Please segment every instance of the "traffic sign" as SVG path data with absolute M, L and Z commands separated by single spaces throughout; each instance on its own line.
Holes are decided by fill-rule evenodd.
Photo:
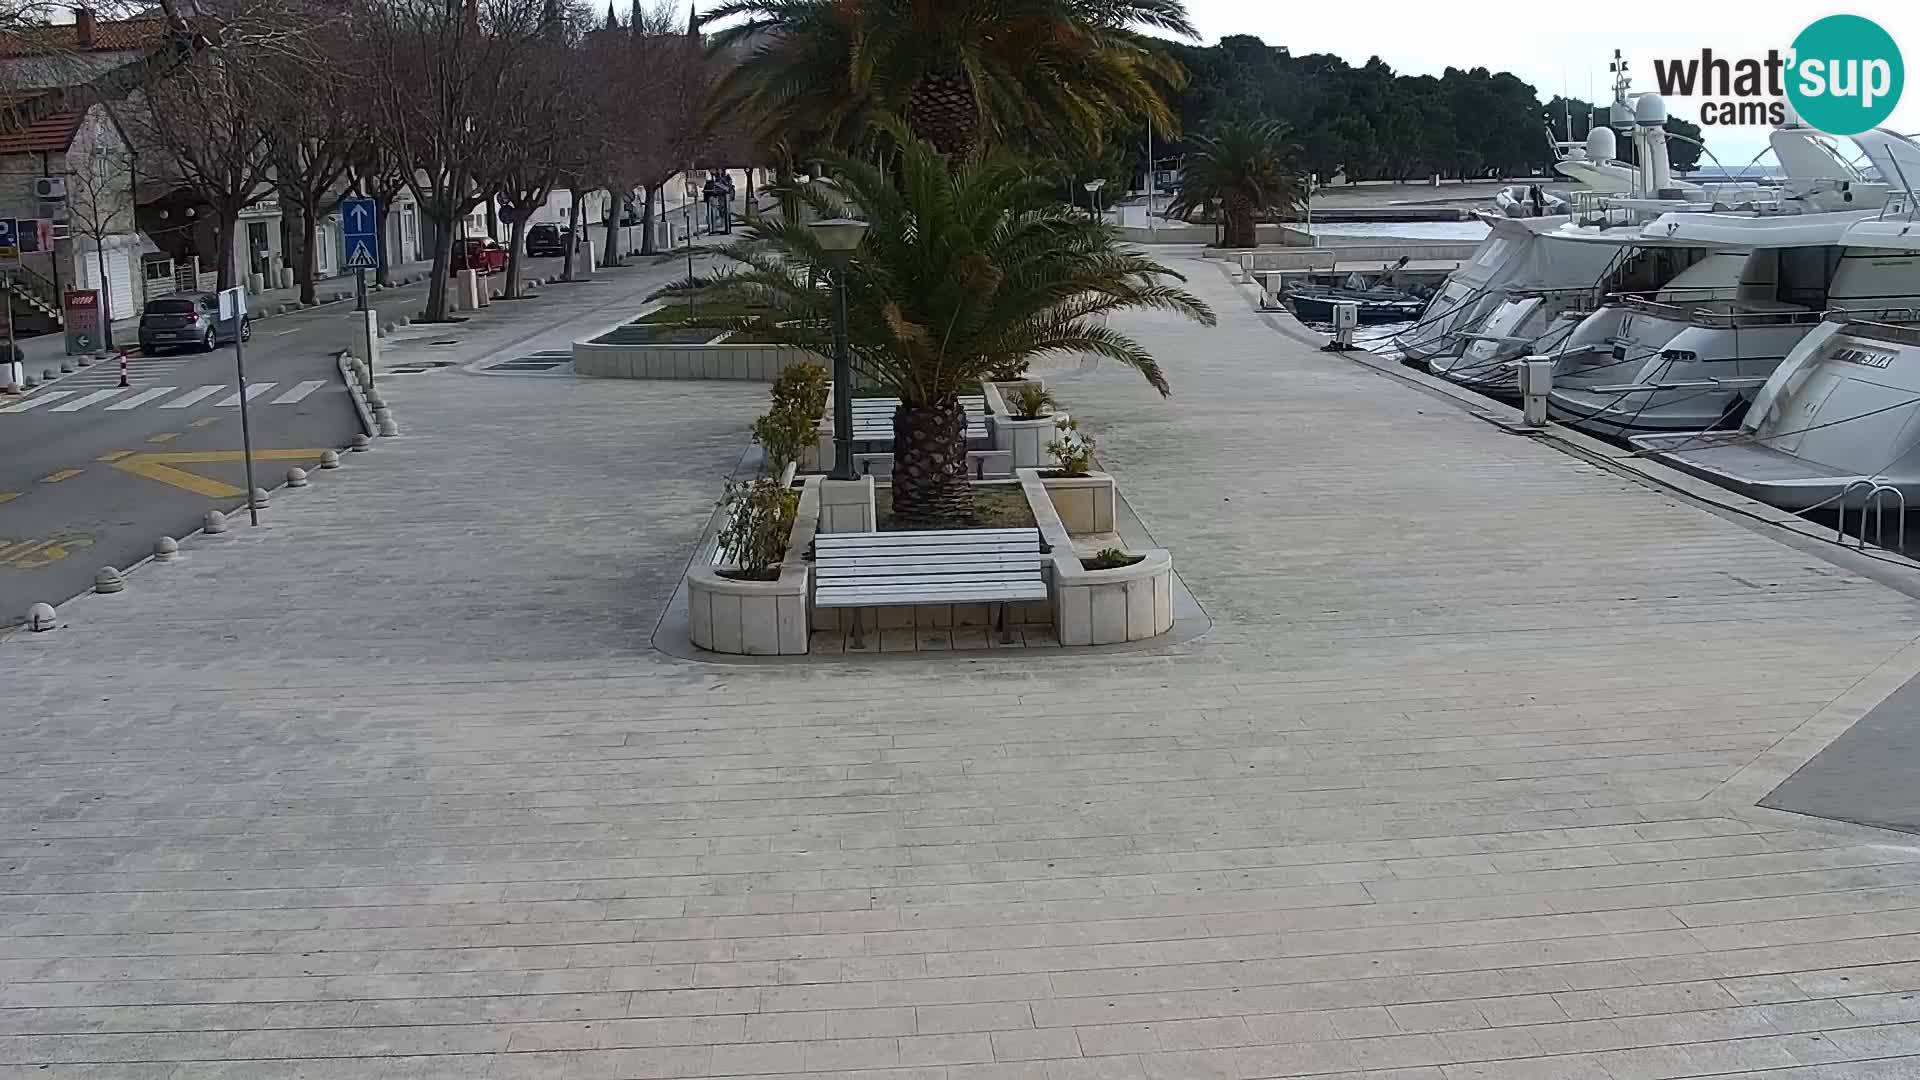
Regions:
M 9 263 L 18 262 L 20 254 L 17 224 L 14 219 L 0 218 L 0 262 Z
M 343 224 L 343 241 L 346 253 L 345 268 L 351 270 L 374 270 L 378 268 L 379 249 L 378 226 L 379 218 L 375 200 L 370 198 L 347 198 L 341 202 L 341 216 Z

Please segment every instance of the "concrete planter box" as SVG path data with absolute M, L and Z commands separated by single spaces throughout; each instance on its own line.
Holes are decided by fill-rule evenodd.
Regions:
M 572 347 L 576 373 L 583 377 L 641 379 L 703 379 L 772 382 L 786 366 L 798 363 L 825 364 L 820 358 L 803 350 L 779 345 L 718 343 L 696 344 L 607 344 L 577 340 Z
M 1023 469 L 1017 474 L 1041 532 L 1052 553 L 1049 585 L 1055 631 L 1062 646 L 1101 645 L 1143 640 L 1168 632 L 1175 625 L 1172 587 L 1173 565 L 1170 553 L 1157 548 L 1133 552 L 1143 560 L 1125 568 L 1090 571 L 1085 568 L 1047 487 L 1054 481 L 1041 480 L 1037 470 Z
M 1076 535 L 1112 533 L 1116 531 L 1115 512 L 1116 489 L 1112 476 L 1095 472 L 1082 477 L 1044 477 L 1041 481 L 1055 511 L 1069 534 Z
M 732 580 L 718 575 L 719 566 L 695 565 L 688 575 L 689 637 L 695 646 L 714 652 L 741 655 L 799 655 L 809 652 L 810 563 L 805 559 L 818 524 L 820 510 L 817 478 L 809 478 L 801 491 L 800 502 L 778 579 L 766 582 Z
M 984 383 L 983 388 L 993 432 L 996 449 L 1012 453 L 1012 469 L 1046 467 L 1052 463 L 1045 447 L 1058 436 L 1056 423 L 1069 417 L 1065 411 L 1057 411 L 1037 419 L 1025 420 L 1014 419 L 1006 402 L 1006 393 L 1025 383 L 1042 385 L 1038 379 L 1021 382 Z

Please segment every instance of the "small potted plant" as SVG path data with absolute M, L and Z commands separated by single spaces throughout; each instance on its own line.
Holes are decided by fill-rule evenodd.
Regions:
M 1082 567 L 1090 571 L 1116 569 L 1136 564 L 1144 560 L 1145 556 L 1130 553 L 1121 548 L 1109 546 L 1100 550 L 1094 556 L 1081 558 Z
M 1003 394 L 1011 419 L 1022 421 L 1038 420 L 1051 415 L 1057 405 L 1056 399 L 1044 386 L 1034 383 L 1021 383 L 1009 393 Z
M 1038 473 L 1063 526 L 1073 535 L 1114 533 L 1116 496 L 1112 477 L 1092 471 L 1095 438 L 1080 429 L 1077 420 L 1061 416 L 1056 421 L 1056 437 L 1045 447 L 1057 467 Z
M 773 581 L 778 579 L 799 505 L 799 494 L 781 483 L 777 476 L 762 476 L 749 481 L 730 481 L 720 502 L 724 517 L 717 537 L 719 549 L 732 566 L 716 571 L 721 577 L 746 581 Z

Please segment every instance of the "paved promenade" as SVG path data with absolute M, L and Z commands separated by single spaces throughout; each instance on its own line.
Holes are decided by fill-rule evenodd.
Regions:
M 1166 650 L 835 659 L 798 666 L 704 665 L 651 653 L 647 643 L 765 392 L 759 385 L 590 382 L 438 372 L 388 381 L 406 435 L 274 499 L 266 530 L 187 544 L 183 561 L 136 571 L 126 593 L 66 605 L 60 632 L 0 640 L 0 1076 L 147 1080 L 828 1076 L 865 1080 L 1182 1080 L 1327 1075 L 1419 1080 L 1764 1076 L 1781 1080 L 1920 1076 L 1920 849 L 1911 838 L 1756 808 L 1760 797 L 1920 666 L 1920 602 L 1679 499 L 1484 422 L 1443 398 L 1294 342 L 1250 310 L 1214 265 L 1182 262 L 1223 317 L 1213 332 L 1150 315 L 1115 319 L 1161 351 L 1177 395 L 1162 403 L 1130 372 L 1068 371 L 1051 380 L 1215 624 L 1208 635 Z M 562 347 L 567 333 L 521 334 L 500 307 L 458 346 L 399 345 L 453 360 Z M 630 311 L 648 273 L 578 287 L 583 333 Z

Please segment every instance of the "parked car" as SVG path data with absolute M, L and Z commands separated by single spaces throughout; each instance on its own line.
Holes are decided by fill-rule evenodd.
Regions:
M 548 223 L 530 225 L 525 238 L 525 252 L 530 257 L 562 257 L 566 255 L 572 239 L 571 228 Z
M 250 319 L 243 315 L 238 319 L 219 319 L 218 300 L 215 294 L 202 294 L 161 298 L 149 301 L 142 312 L 139 328 L 139 344 L 145 353 L 153 355 L 165 349 L 197 347 L 205 352 L 233 341 L 236 335 L 242 342 L 251 340 Z
M 450 262 L 450 275 L 456 275 L 463 270 L 472 269 L 484 274 L 505 271 L 509 255 L 506 249 L 491 239 L 467 238 L 455 241 Z

